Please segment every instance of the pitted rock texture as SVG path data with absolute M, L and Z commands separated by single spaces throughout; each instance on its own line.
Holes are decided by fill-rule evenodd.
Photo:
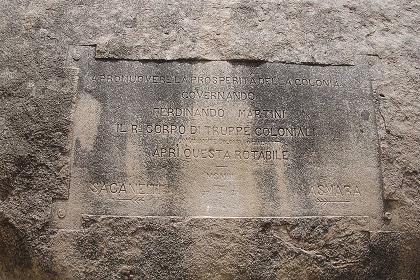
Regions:
M 113 1 L 7 0 L 0 3 L 0 279 L 303 279 L 419 279 L 420 209 L 420 125 L 419 114 L 420 4 L 415 1 Z M 69 182 L 70 136 L 72 128 L 71 116 L 74 100 L 75 72 L 65 67 L 69 45 L 95 45 L 97 59 L 161 59 L 257 60 L 319 65 L 346 65 L 368 60 L 371 66 L 372 89 L 377 100 L 385 211 L 381 229 L 366 232 L 357 221 L 347 219 L 271 220 L 176 219 L 86 218 L 82 231 L 57 231 L 50 224 L 52 200 L 67 198 Z M 59 240 L 66 240 L 67 247 Z

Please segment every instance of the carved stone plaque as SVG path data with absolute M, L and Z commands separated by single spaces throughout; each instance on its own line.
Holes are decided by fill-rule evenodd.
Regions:
M 106 61 L 96 60 L 87 52 L 78 61 L 78 91 L 74 114 L 71 180 L 68 200 L 59 202 L 56 211 L 61 218 L 57 223 L 66 226 L 79 224 L 81 215 L 230 217 L 349 216 L 377 216 L 382 208 L 377 136 L 374 115 L 374 106 L 366 66 L 318 66 L 269 63 L 213 61 L 174 62 Z

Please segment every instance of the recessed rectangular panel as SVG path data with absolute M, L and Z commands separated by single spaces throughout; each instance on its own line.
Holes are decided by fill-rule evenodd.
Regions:
M 65 206 L 67 219 L 78 220 L 81 214 L 131 216 L 190 216 L 235 217 L 340 216 L 377 216 L 381 210 L 381 194 L 374 106 L 366 68 L 354 66 L 312 66 L 275 63 L 198 62 L 175 62 L 105 61 L 95 60 L 86 53 L 77 63 L 80 69 L 78 95 L 74 113 L 73 149 L 70 194 Z

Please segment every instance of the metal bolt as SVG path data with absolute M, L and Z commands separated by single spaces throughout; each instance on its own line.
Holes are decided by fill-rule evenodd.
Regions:
M 73 58 L 76 62 L 77 61 L 81 58 L 81 54 L 79 52 L 75 51 L 74 53 L 73 51 Z
M 58 217 L 62 219 L 65 218 L 66 214 L 66 211 L 65 210 L 60 208 L 59 210 L 58 208 L 57 215 Z
M 391 213 L 389 212 L 385 212 L 384 215 L 384 219 L 387 220 L 391 220 Z

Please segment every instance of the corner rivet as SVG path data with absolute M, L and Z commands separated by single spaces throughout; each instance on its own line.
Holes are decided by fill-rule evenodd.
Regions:
M 60 208 L 59 210 L 58 208 L 57 215 L 58 217 L 62 219 L 65 218 L 66 214 L 66 211 L 65 210 Z
M 76 61 L 80 60 L 81 56 L 82 55 L 78 52 L 74 52 L 72 57 L 74 57 L 72 58 Z

